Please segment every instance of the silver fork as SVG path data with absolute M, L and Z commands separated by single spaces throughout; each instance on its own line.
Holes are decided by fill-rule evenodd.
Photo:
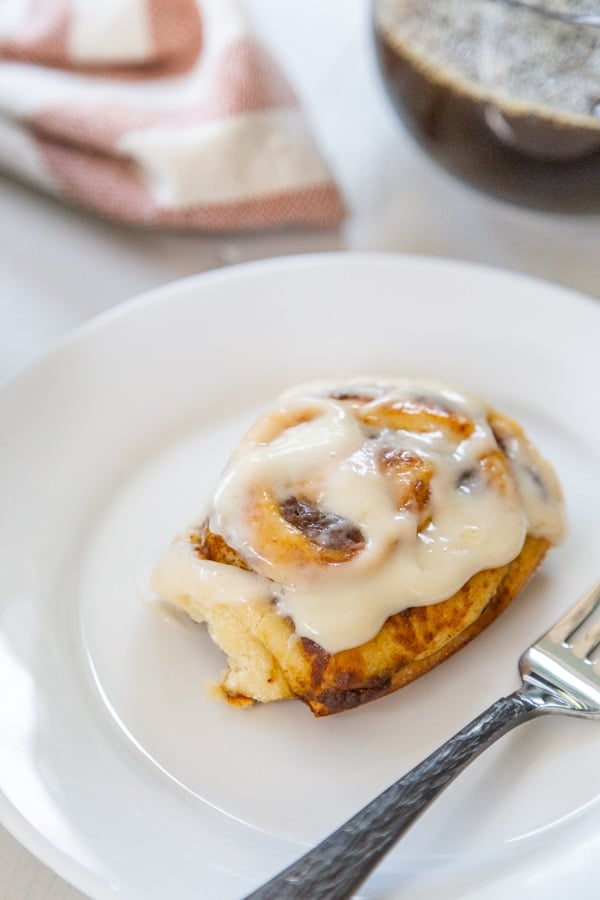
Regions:
M 600 621 L 591 621 L 600 606 L 600 581 L 559 621 L 538 641 L 525 652 L 519 662 L 522 684 L 518 690 L 506 697 L 501 698 L 313 849 L 246 898 L 254 900 L 345 900 L 362 883 L 377 864 L 427 807 L 470 762 L 497 739 L 519 724 L 542 714 L 561 713 L 593 718 L 600 713 Z M 593 656 L 599 651 L 599 665 Z

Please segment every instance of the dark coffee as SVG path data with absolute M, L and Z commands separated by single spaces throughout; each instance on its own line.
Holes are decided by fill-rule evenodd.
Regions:
M 375 32 L 378 60 L 390 97 L 412 134 L 438 162 L 456 175 L 495 196 L 531 207 L 566 212 L 591 212 L 600 210 L 600 119 L 595 116 L 595 107 L 600 105 L 600 27 L 568 26 L 526 11 L 525 19 L 514 16 L 499 23 L 504 29 L 512 25 L 513 33 L 499 42 L 497 34 L 482 35 L 482 10 L 485 6 L 498 8 L 504 4 L 478 0 L 383 0 L 375 9 Z M 496 55 L 490 68 L 490 54 Z

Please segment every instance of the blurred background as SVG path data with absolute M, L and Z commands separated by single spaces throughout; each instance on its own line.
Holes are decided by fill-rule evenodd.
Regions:
M 337 250 L 380 250 L 455 257 L 528 273 L 600 296 L 600 263 L 597 249 L 600 227 L 598 217 L 535 212 L 492 199 L 454 178 L 424 154 L 397 119 L 379 76 L 373 49 L 370 3 L 365 0 L 286 0 L 245 0 L 254 29 L 283 68 L 300 99 L 312 131 L 346 200 L 349 215 L 340 227 L 332 229 L 284 228 L 261 232 L 212 234 L 151 231 L 114 223 L 80 211 L 5 176 L 0 177 L 0 376 L 10 375 L 82 321 L 134 295 L 177 278 L 242 261 L 278 255 Z

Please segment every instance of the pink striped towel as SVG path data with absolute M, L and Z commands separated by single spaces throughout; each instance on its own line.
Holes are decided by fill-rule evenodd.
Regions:
M 110 217 L 143 225 L 211 230 L 271 227 L 286 224 L 330 226 L 340 223 L 345 207 L 329 170 L 314 141 L 298 103 L 280 68 L 252 35 L 236 0 L 0 0 L 0 167 L 40 187 Z

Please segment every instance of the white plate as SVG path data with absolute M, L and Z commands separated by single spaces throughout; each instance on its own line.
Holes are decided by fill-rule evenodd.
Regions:
M 0 392 L 0 686 L 0 820 L 34 853 L 93 898 L 228 900 L 242 896 L 339 823 L 500 695 L 516 688 L 519 653 L 599 576 L 600 426 L 598 403 L 600 309 L 594 302 L 527 278 L 440 260 L 362 255 L 297 257 L 221 271 L 166 287 L 98 319 Z M 259 409 L 285 387 L 300 380 L 367 373 L 429 375 L 481 393 L 497 406 L 521 419 L 560 473 L 571 517 L 569 539 L 550 559 L 518 603 L 462 653 L 395 695 L 344 715 L 316 721 L 302 704 L 284 703 L 239 712 L 207 699 L 200 683 L 221 670 L 222 660 L 201 627 L 166 616 L 144 598 L 144 583 L 152 563 L 180 526 L 195 516 L 234 443 Z M 535 721 L 508 735 L 473 765 L 426 814 L 363 888 L 364 897 L 504 897 L 518 884 L 518 897 L 558 897 L 565 887 L 591 888 L 600 838 L 600 726 L 559 717 Z

